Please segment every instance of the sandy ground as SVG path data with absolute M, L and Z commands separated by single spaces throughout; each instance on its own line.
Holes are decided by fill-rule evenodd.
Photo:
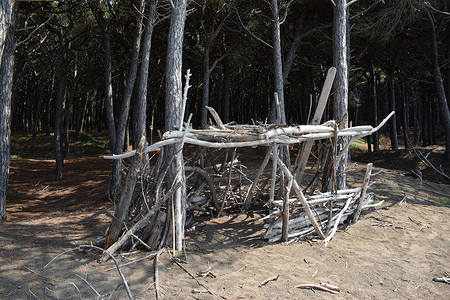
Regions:
M 256 214 L 252 217 L 240 214 L 200 222 L 192 232 L 187 235 L 186 244 L 188 264 L 181 265 L 197 279 L 195 280 L 171 260 L 168 253 L 162 254 L 159 260 L 159 280 L 162 299 L 412 299 L 450 299 L 450 284 L 433 282 L 432 278 L 448 276 L 450 269 L 450 206 L 434 201 L 440 197 L 450 197 L 450 186 L 426 181 L 421 186 L 416 179 L 404 176 L 403 172 L 376 167 L 374 172 L 383 171 L 373 179 L 377 181 L 368 191 L 376 193 L 377 199 L 386 201 L 384 207 L 364 211 L 360 220 L 346 231 L 339 231 L 326 248 L 321 241 L 305 241 L 288 244 L 269 244 L 260 238 L 262 231 L 261 215 Z M 73 158 L 66 163 L 64 180 L 60 182 L 53 181 L 53 161 L 13 159 L 8 196 L 8 221 L 0 223 L 0 299 L 96 299 L 100 295 L 108 295 L 113 291 L 112 299 L 127 299 L 127 295 L 112 261 L 98 264 L 99 252 L 94 250 L 74 251 L 62 255 L 44 268 L 50 260 L 67 249 L 96 242 L 97 237 L 103 235 L 111 217 L 112 206 L 105 197 L 110 165 L 99 158 Z M 121 268 L 135 299 L 155 299 L 154 278 L 154 258 L 148 258 Z M 316 290 L 295 288 L 300 284 L 318 284 L 323 282 L 338 286 L 341 292 L 334 294 Z M 359 186 L 362 181 L 365 165 L 351 163 L 350 185 Z M 119 255 L 116 260 L 122 264 L 134 261 L 149 254 L 143 251 Z M 263 281 L 273 277 L 278 278 L 259 287 Z M 202 277 L 200 273 L 210 270 L 210 275 Z M 213 294 L 205 293 L 207 287 Z

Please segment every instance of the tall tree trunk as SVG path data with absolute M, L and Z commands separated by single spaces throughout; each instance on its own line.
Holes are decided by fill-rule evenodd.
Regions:
M 12 86 L 14 58 L 14 28 L 15 12 L 16 8 L 15 4 L 15 0 L 4 0 L 0 6 L 0 220 L 6 220 L 6 198 L 9 174 L 10 156 L 10 134 Z
M 206 108 L 209 104 L 210 81 L 210 74 L 211 76 L 210 68 L 209 63 L 210 65 L 210 55 L 209 50 L 210 52 L 209 41 L 208 44 L 205 48 L 203 60 L 203 88 L 202 95 L 201 120 L 201 124 L 202 128 L 205 128 L 207 124 L 207 119 L 208 113 Z
M 64 128 L 63 130 L 64 134 L 64 156 L 65 158 L 69 157 L 70 151 L 70 146 L 69 148 L 70 140 L 70 135 L 69 137 L 71 119 L 72 113 L 73 104 L 73 100 L 77 86 L 78 76 L 78 61 L 77 54 L 78 53 L 74 52 L 75 56 L 74 68 L 73 79 L 65 111 Z
M 371 96 L 372 94 L 372 109 L 373 107 L 372 114 L 372 123 L 374 127 L 378 126 L 378 103 L 377 82 L 377 76 L 374 71 L 373 62 L 371 62 L 369 71 L 370 75 L 370 86 L 372 91 Z M 376 131 L 371 137 L 373 141 L 373 151 L 379 151 L 379 140 L 378 131 Z
M 113 151 L 114 154 L 119 154 L 123 152 L 129 115 L 131 100 L 132 95 L 137 75 L 142 32 L 143 17 L 145 4 L 145 0 L 138 0 L 139 2 L 136 13 L 136 21 L 134 35 L 134 40 L 132 48 L 132 54 L 129 71 L 127 77 L 123 95 L 122 104 L 119 116 L 116 133 L 116 142 Z M 119 191 L 120 185 L 120 172 L 122 168 L 122 160 L 114 160 L 111 180 L 110 185 L 110 196 L 113 200 Z
M 142 57 L 138 87 L 137 99 L 133 114 L 133 119 L 135 123 L 134 129 L 134 143 L 133 141 L 134 148 L 136 148 L 142 136 L 146 136 L 147 112 L 147 94 L 148 84 L 149 68 L 151 45 L 154 23 L 156 12 L 157 0 L 150 0 L 150 5 L 148 13 L 146 26 L 145 29 L 145 33 L 143 42 Z
M 282 52 L 281 44 L 280 23 L 279 15 L 278 0 L 271 0 L 272 16 L 273 20 L 272 21 L 272 38 L 274 70 L 274 89 L 278 96 L 280 115 L 279 124 L 286 124 L 286 119 L 285 106 L 283 73 Z M 280 147 L 281 151 L 282 159 L 289 168 L 291 164 L 290 161 L 289 148 L 286 146 Z M 277 108 L 274 100 L 272 106 L 272 115 L 276 115 Z M 286 72 L 286 79 L 288 75 L 288 72 Z
M 168 39 L 166 75 L 165 117 L 165 130 L 171 130 L 178 129 L 182 121 L 182 104 L 182 57 L 184 30 L 186 15 L 187 0 L 173 0 Z M 181 186 L 175 192 L 174 206 L 175 216 L 171 216 L 175 219 L 175 228 L 171 229 L 177 234 L 175 238 L 175 248 L 180 251 L 183 247 L 185 214 L 186 210 L 185 195 L 183 154 L 178 145 L 167 146 L 167 157 L 174 157 L 174 160 L 169 170 L 169 185 L 176 179 L 182 182 Z M 182 178 L 177 178 L 177 173 L 181 174 Z
M 424 147 L 428 146 L 429 138 L 429 133 L 428 126 L 429 128 L 428 115 L 428 110 L 429 112 L 428 106 L 429 102 L 428 91 L 426 91 L 426 93 L 422 99 L 422 143 L 423 147 Z
M 46 65 L 42 67 L 41 75 L 42 74 L 39 92 L 39 96 L 35 109 L 35 113 L 33 121 L 32 136 L 31 144 L 30 148 L 30 152 L 34 153 L 35 149 L 35 144 L 37 132 L 37 128 L 39 123 L 42 103 L 44 96 L 45 87 L 47 83 L 49 62 L 47 58 L 47 60 L 45 64 Z
M 284 99 L 284 89 L 283 76 L 282 53 L 281 45 L 280 26 L 279 13 L 278 4 L 278 0 L 271 0 L 272 16 L 273 20 L 272 24 L 273 50 L 274 72 L 274 91 L 278 94 L 278 98 L 280 103 L 280 124 L 286 124 L 285 104 Z M 276 106 L 272 105 L 272 107 L 276 110 Z
M 446 146 L 445 155 L 446 159 L 450 160 L 450 114 L 445 91 L 442 77 L 439 64 L 439 60 L 437 40 L 436 30 L 435 25 L 433 19 L 429 10 L 425 8 L 428 19 L 430 23 L 432 48 L 433 72 L 434 82 L 438 100 L 441 113 L 442 122 L 445 130 L 445 134 Z
M 406 101 L 406 88 L 402 85 L 401 99 L 402 101 L 402 112 L 403 130 L 404 138 L 403 136 L 404 141 L 404 145 L 405 149 L 410 149 L 411 145 L 409 135 L 409 124 L 408 111 L 408 107 Z
M 54 132 L 54 145 L 56 165 L 56 180 L 63 180 L 63 166 L 64 162 L 63 141 L 63 124 L 66 90 L 68 78 L 68 55 L 69 47 L 67 43 L 63 46 L 60 61 L 60 65 L 58 78 L 57 91 L 55 103 L 55 109 Z
M 84 125 L 88 102 L 90 89 L 91 87 L 91 81 L 92 69 L 90 66 L 91 62 L 88 62 L 88 64 L 84 82 L 79 105 L 78 105 L 76 121 L 75 130 L 75 136 L 78 136 L 78 134 L 84 131 Z
M 395 73 L 397 66 L 398 61 L 401 51 L 403 47 L 403 38 L 398 46 L 391 61 L 387 76 L 389 96 L 389 107 L 390 111 L 395 111 L 396 109 L 395 81 Z M 398 117 L 396 113 L 390 121 L 390 132 L 391 146 L 392 150 L 398 150 L 398 140 L 397 121 Z
M 347 24 L 349 16 L 348 15 L 348 9 L 346 5 L 346 0 L 335 0 L 336 6 L 334 7 L 333 40 L 333 63 L 337 70 L 334 85 L 334 104 L 333 111 L 334 119 L 339 123 L 341 128 L 348 128 L 348 80 L 349 76 L 348 69 L 348 37 Z M 336 162 L 336 177 L 337 189 L 346 189 L 346 168 L 348 156 L 348 153 L 344 153 L 339 161 Z M 340 140 L 338 144 L 338 148 L 342 147 L 344 140 Z
M 105 66 L 104 73 L 105 99 L 105 112 L 111 152 L 114 153 L 115 149 L 116 141 L 116 129 L 114 115 L 112 75 L 111 54 L 111 43 L 109 29 L 103 12 L 100 7 L 101 0 L 94 1 L 89 1 L 90 7 L 95 17 L 103 36 L 104 58 L 104 62 Z

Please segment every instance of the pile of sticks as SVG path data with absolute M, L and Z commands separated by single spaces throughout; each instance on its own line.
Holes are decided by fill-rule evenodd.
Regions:
M 335 233 L 339 224 L 353 214 L 353 223 L 358 219 L 361 209 L 366 203 L 366 191 L 371 172 L 368 167 L 363 185 L 360 189 L 339 191 L 332 187 L 332 176 L 325 176 L 330 193 L 306 197 L 300 186 L 314 141 L 327 140 L 334 150 L 325 155 L 332 157 L 330 169 L 335 170 L 335 164 L 347 151 L 351 143 L 357 139 L 371 134 L 380 129 L 395 112 L 391 112 L 376 128 L 368 125 L 340 129 L 338 122 L 330 121 L 320 124 L 335 74 L 335 68 L 330 68 L 315 113 L 309 125 L 291 126 L 277 124 L 255 124 L 251 125 L 223 124 L 215 110 L 207 107 L 216 125 L 212 125 L 205 129 L 194 129 L 190 127 L 191 113 L 186 124 L 180 123 L 179 130 L 168 131 L 163 136 L 161 141 L 145 147 L 142 140 L 139 149 L 124 154 L 107 156 L 106 159 L 121 159 L 133 157 L 133 163 L 130 167 L 116 212 L 110 230 L 106 244 L 110 254 L 131 239 L 135 240 L 148 247 L 143 236 L 137 236 L 137 232 L 144 232 L 146 240 L 151 241 L 156 229 L 160 248 L 170 229 L 176 227 L 178 238 L 184 236 L 184 229 L 175 224 L 170 224 L 171 214 L 178 220 L 182 218 L 181 213 L 173 209 L 173 193 L 180 185 L 185 186 L 191 174 L 196 173 L 204 178 L 202 186 L 209 185 L 210 193 L 208 197 L 194 191 L 202 188 L 192 188 L 186 198 L 190 209 L 204 210 L 211 205 L 220 217 L 231 188 L 231 180 L 237 148 L 248 147 L 267 146 L 268 150 L 255 177 L 249 180 L 250 186 L 245 194 L 239 193 L 237 203 L 243 211 L 250 208 L 263 173 L 270 160 L 272 161 L 272 168 L 268 206 L 274 205 L 274 210 L 266 219 L 268 226 L 264 237 L 271 241 L 281 240 L 286 242 L 290 238 L 314 233 L 327 243 Z M 203 165 L 180 165 L 172 183 L 165 184 L 166 190 L 161 187 L 169 164 L 162 154 L 168 145 L 175 145 L 179 152 L 185 150 L 185 143 L 208 149 L 223 149 L 232 153 L 230 159 L 222 164 L 228 172 L 228 178 L 225 190 L 221 198 L 217 192 L 217 188 Z M 142 165 L 148 162 L 146 154 L 161 148 L 161 154 L 156 164 L 147 175 L 142 170 Z M 285 164 L 289 145 L 302 144 L 293 167 Z M 278 194 L 283 200 L 275 202 L 275 192 L 278 180 Z M 138 177 L 144 178 L 140 188 L 135 189 Z M 275 100 L 277 104 L 277 120 L 280 120 L 279 104 L 275 93 Z M 338 139 L 345 141 L 337 152 Z M 144 191 L 157 191 L 146 196 Z M 139 206 L 133 205 L 138 199 Z M 177 240 L 177 249 L 181 241 Z
M 333 192 L 320 193 L 310 196 L 305 196 L 306 202 L 314 217 L 312 222 L 305 211 L 305 207 L 298 198 L 289 198 L 289 220 L 287 224 L 288 230 L 288 239 L 301 239 L 316 232 L 313 223 L 315 219 L 321 231 L 331 230 L 328 236 L 324 240 L 325 244 L 329 241 L 335 233 L 338 226 L 346 222 L 349 224 L 356 222 L 359 217 L 361 210 L 366 207 L 381 205 L 382 202 L 372 204 L 372 197 L 368 197 L 367 191 L 371 174 L 372 164 L 368 164 L 362 187 L 352 189 L 340 190 Z M 270 214 L 262 218 L 265 223 L 264 227 L 266 230 L 262 237 L 266 239 L 270 242 L 274 242 L 282 240 L 283 223 L 283 200 L 276 200 L 272 202 L 273 210 Z

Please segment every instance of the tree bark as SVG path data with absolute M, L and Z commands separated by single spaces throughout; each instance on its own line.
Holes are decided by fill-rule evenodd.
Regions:
M 35 109 L 35 113 L 33 121 L 32 136 L 31 144 L 30 148 L 30 152 L 34 153 L 35 149 L 35 144 L 37 132 L 38 123 L 39 123 L 41 109 L 42 103 L 44 96 L 45 87 L 47 83 L 49 62 L 48 58 L 44 66 L 42 68 L 42 73 L 41 71 L 42 76 L 40 85 L 39 96 Z
M 340 128 L 348 128 L 348 62 L 348 37 L 347 24 L 349 16 L 348 15 L 348 9 L 346 5 L 346 0 L 335 0 L 336 6 L 334 7 L 333 40 L 333 63 L 336 68 L 336 75 L 334 85 L 334 102 L 333 111 L 334 119 L 340 124 Z M 346 152 L 339 161 L 336 162 L 336 177 L 337 189 L 346 189 L 346 168 L 348 156 Z M 338 144 L 338 148 L 342 147 L 344 140 L 341 138 Z
M 149 67 L 152 37 L 156 12 L 157 0 L 150 0 L 150 4 L 145 31 L 144 39 L 143 42 L 142 57 L 138 87 L 137 100 L 134 110 L 134 115 L 133 119 L 135 123 L 134 129 L 134 139 L 133 146 L 136 148 L 142 136 L 146 136 L 147 110 L 147 93 L 148 85 Z
M 183 117 L 182 115 L 182 57 L 184 30 L 186 15 L 187 0 L 173 0 L 168 39 L 166 74 L 165 118 L 165 131 L 177 129 L 180 125 Z M 185 213 L 186 207 L 185 199 L 184 168 L 182 149 L 179 149 L 178 145 L 168 146 L 167 152 L 169 157 L 174 157 L 174 162 L 172 163 L 168 173 L 169 177 L 168 184 L 172 184 L 174 180 L 181 180 L 183 184 L 176 190 L 174 199 L 175 223 L 175 228 L 171 229 L 177 233 L 175 241 L 175 247 L 177 251 L 183 249 Z M 176 178 L 179 171 L 183 178 Z
M 388 87 L 389 99 L 389 111 L 396 111 L 396 106 L 395 83 L 395 72 L 400 54 L 403 47 L 404 38 L 403 38 L 395 51 L 394 55 L 391 61 L 387 76 Z M 390 132 L 391 146 L 392 150 L 398 150 L 398 141 L 397 118 L 398 118 L 397 114 L 390 120 Z
M 0 220 L 6 220 L 6 195 L 8 183 L 10 159 L 10 139 L 11 109 L 13 69 L 14 61 L 14 32 L 15 28 L 14 24 L 15 16 L 15 0 L 4 0 L 0 6 Z
M 90 7 L 95 17 L 103 36 L 103 45 L 105 53 L 104 56 L 104 62 L 105 66 L 104 75 L 105 97 L 105 112 L 109 138 L 111 152 L 115 153 L 114 152 L 115 147 L 116 143 L 116 129 L 114 117 L 113 92 L 112 78 L 111 53 L 111 42 L 110 37 L 109 28 L 107 23 L 103 12 L 100 7 L 100 0 L 95 1 L 97 2 L 91 1 L 89 3 Z
M 274 72 L 274 91 L 278 94 L 278 98 L 280 103 L 280 124 L 286 124 L 285 106 L 284 97 L 283 69 L 282 60 L 281 38 L 280 35 L 280 25 L 278 5 L 278 0 L 271 0 L 272 16 L 273 17 L 272 24 L 273 50 Z M 273 108 L 275 108 L 274 113 L 276 110 L 276 105 L 272 105 Z
M 228 56 L 227 56 L 222 60 L 223 74 L 223 111 L 222 109 L 223 115 L 222 115 L 224 123 L 229 123 L 230 121 L 230 60 Z
M 54 145 L 56 165 L 56 180 L 63 180 L 63 166 L 64 162 L 63 141 L 63 126 L 64 110 L 66 91 L 67 84 L 68 78 L 67 79 L 68 71 L 68 44 L 63 45 L 60 61 L 60 65 L 58 78 L 57 91 L 55 105 L 54 137 Z
M 445 131 L 445 136 L 446 146 L 445 155 L 446 159 L 450 160 L 450 114 L 442 77 L 439 64 L 438 48 L 437 41 L 437 36 L 435 26 L 433 19 L 429 10 L 425 8 L 425 12 L 430 23 L 431 31 L 432 52 L 433 66 L 433 72 L 434 82 L 440 108 L 441 116 Z

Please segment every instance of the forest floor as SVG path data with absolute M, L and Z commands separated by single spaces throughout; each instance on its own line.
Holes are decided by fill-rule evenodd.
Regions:
M 159 260 L 159 282 L 163 299 L 432 299 L 449 299 L 450 285 L 432 280 L 436 277 L 448 277 L 450 270 L 450 185 L 442 183 L 440 177 L 417 161 L 414 155 L 404 150 L 373 153 L 353 151 L 351 159 L 363 162 L 374 161 L 374 173 L 380 171 L 369 191 L 375 193 L 378 200 L 385 200 L 385 205 L 379 208 L 364 211 L 360 220 L 345 231 L 339 231 L 326 248 L 321 241 L 294 242 L 288 245 L 268 243 L 259 237 L 263 231 L 260 215 L 233 214 L 216 219 L 200 221 L 195 230 L 187 234 L 186 243 L 188 264 L 182 265 L 204 285 L 200 285 L 171 260 L 168 253 L 162 254 Z M 0 299 L 66 299 L 95 298 L 117 289 L 112 299 L 128 299 L 120 277 L 112 262 L 98 264 L 99 252 L 94 250 L 74 251 L 60 256 L 49 265 L 43 268 L 53 258 L 67 249 L 96 242 L 97 238 L 103 236 L 111 218 L 114 206 L 107 200 L 107 188 L 111 162 L 96 156 L 73 155 L 65 161 L 63 181 L 54 181 L 54 160 L 18 157 L 12 159 L 7 208 L 8 220 L 0 224 Z M 121 268 L 135 299 L 153 299 L 155 295 L 153 280 L 153 259 L 149 258 Z M 349 164 L 349 186 L 360 186 L 365 172 L 365 164 L 353 162 Z M 317 290 L 295 288 L 300 284 L 316 284 L 324 282 L 340 287 L 340 291 L 337 295 Z M 429 158 L 449 173 L 450 163 L 442 159 L 442 146 L 422 150 L 432 151 Z M 129 254 L 123 253 L 116 258 L 120 263 L 126 263 L 148 255 L 144 250 Z M 422 185 L 417 178 L 404 175 L 410 169 L 421 169 L 424 176 Z M 203 277 L 196 275 L 209 269 L 213 275 Z M 278 278 L 260 287 L 262 281 L 273 277 Z M 215 295 L 204 293 L 204 286 L 208 287 Z

